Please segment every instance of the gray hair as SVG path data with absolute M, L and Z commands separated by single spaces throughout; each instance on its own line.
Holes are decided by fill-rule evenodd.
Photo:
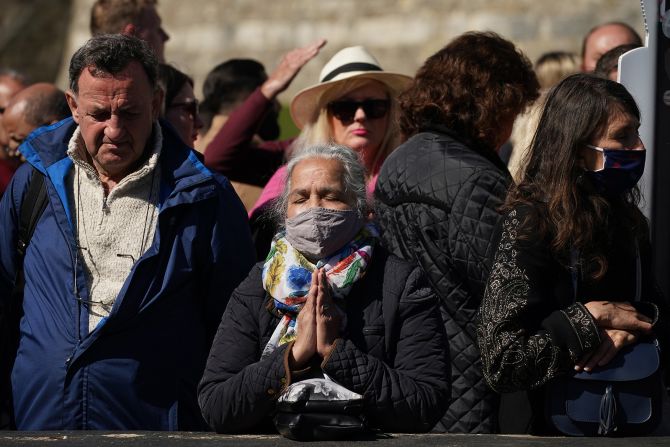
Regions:
M 69 68 L 69 87 L 74 94 L 78 94 L 78 81 L 82 71 L 88 67 L 92 67 L 91 75 L 98 76 L 106 74 L 113 75 L 121 72 L 133 61 L 139 62 L 148 78 L 150 85 L 155 88 L 157 87 L 157 80 L 158 62 L 153 52 L 146 42 L 135 37 L 118 34 L 96 35 L 88 40 L 82 47 L 78 49 L 72 57 Z
M 332 143 L 306 146 L 294 153 L 287 165 L 285 182 L 283 191 L 273 207 L 273 214 L 278 224 L 283 226 L 286 216 L 288 205 L 288 198 L 291 188 L 291 178 L 293 170 L 298 163 L 307 159 L 318 158 L 337 160 L 342 164 L 344 172 L 342 180 L 345 189 L 345 193 L 354 199 L 353 207 L 362 218 L 366 217 L 369 207 L 366 191 L 366 172 L 358 154 L 349 147 Z

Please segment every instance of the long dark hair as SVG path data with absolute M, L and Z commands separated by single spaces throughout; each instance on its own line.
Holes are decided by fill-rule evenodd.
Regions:
M 511 190 L 503 209 L 510 210 L 524 205 L 533 211 L 520 229 L 519 236 L 539 235 L 550 240 L 551 250 L 560 262 L 567 264 L 570 251 L 573 247 L 580 250 L 582 259 L 587 265 L 583 272 L 593 279 L 600 279 L 607 270 L 607 260 L 604 254 L 608 241 L 610 215 L 614 210 L 620 223 L 638 235 L 646 230 L 646 222 L 637 207 L 640 197 L 637 187 L 617 197 L 606 197 L 598 193 L 584 175 L 584 170 L 580 163 L 582 149 L 603 135 L 607 130 L 610 120 L 618 114 L 627 114 L 639 120 L 640 112 L 629 92 L 619 83 L 585 74 L 576 74 L 565 79 L 549 92 L 529 153 L 525 161 L 526 169 L 521 182 Z

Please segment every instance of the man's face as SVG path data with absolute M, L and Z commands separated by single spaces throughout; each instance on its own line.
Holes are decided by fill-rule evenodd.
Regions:
M 8 105 L 12 97 L 26 86 L 10 76 L 0 75 L 0 116 L 4 111 L 4 110 Z
M 165 43 L 169 38 L 169 36 L 162 27 L 162 21 L 154 6 L 146 6 L 140 15 L 137 25 L 135 36 L 147 42 L 154 51 L 160 62 L 164 62 L 164 51 Z
M 619 25 L 613 24 L 603 26 L 599 28 L 590 35 L 586 43 L 582 63 L 582 71 L 589 73 L 594 71 L 597 62 L 604 53 L 620 45 L 635 43 L 636 39 L 629 30 Z
M 4 128 L 3 119 L 4 110 L 9 104 L 12 97 L 19 91 L 26 87 L 25 85 L 10 76 L 1 75 L 0 78 L 0 159 L 4 159 L 7 158 L 7 142 L 8 137 Z
M 90 161 L 99 173 L 107 177 L 119 180 L 134 170 L 138 161 L 143 155 L 152 131 L 152 123 L 158 116 L 161 100 L 161 92 L 150 85 L 148 78 L 141 65 L 133 60 L 125 69 L 113 76 L 105 74 L 97 77 L 91 74 L 88 67 L 83 70 L 78 80 L 79 91 L 77 95 L 69 90 L 66 94 L 73 118 L 78 124 Z
M 11 105 L 6 109 L 3 115 L 3 124 L 8 144 L 9 156 L 19 156 L 18 148 L 25 139 L 36 127 L 25 121 L 26 101 L 20 101 Z

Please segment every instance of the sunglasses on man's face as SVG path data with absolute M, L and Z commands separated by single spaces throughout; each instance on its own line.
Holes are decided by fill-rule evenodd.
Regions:
M 196 118 L 198 111 L 198 100 L 194 100 L 192 101 L 188 101 L 169 104 L 168 108 L 179 108 L 191 116 L 192 120 Z
M 390 101 L 387 99 L 367 99 L 362 101 L 344 100 L 330 102 L 327 106 L 329 113 L 342 122 L 347 123 L 353 122 L 356 113 L 359 108 L 362 108 L 367 119 L 376 119 L 383 118 L 388 113 L 390 106 Z

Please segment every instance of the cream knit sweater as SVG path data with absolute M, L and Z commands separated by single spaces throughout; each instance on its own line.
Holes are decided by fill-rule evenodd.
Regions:
M 162 134 L 159 125 L 153 124 L 153 150 L 151 155 L 141 167 L 124 178 L 106 195 L 103 187 L 93 166 L 82 156 L 86 150 L 77 127 L 68 145 L 68 155 L 75 164 L 67 177 L 69 196 L 78 244 L 78 261 L 84 265 L 89 293 L 89 332 L 93 331 L 103 318 L 109 315 L 119 292 L 135 263 L 152 243 L 158 216 L 157 204 L 160 179 L 160 171 L 157 166 L 162 144 Z

